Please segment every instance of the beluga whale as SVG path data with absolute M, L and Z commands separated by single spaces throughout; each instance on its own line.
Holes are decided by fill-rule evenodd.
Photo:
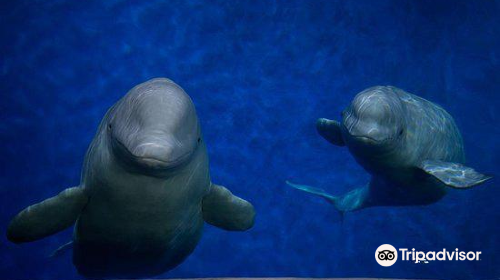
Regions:
M 91 278 L 138 278 L 154 276 L 169 270 L 181 263 L 195 248 L 202 234 L 202 228 L 205 222 L 229 231 L 243 231 L 253 227 L 255 212 L 253 206 L 248 202 L 234 195 L 226 188 L 211 182 L 206 148 L 193 102 L 182 88 L 169 79 L 156 78 L 135 86 L 106 113 L 85 156 L 80 185 L 65 190 L 53 197 L 28 207 L 12 219 L 7 231 L 7 238 L 14 243 L 31 242 L 56 233 L 74 224 L 73 243 L 61 248 L 72 248 L 74 264 L 81 275 Z
M 427 100 L 392 86 L 375 86 L 358 93 L 350 104 L 341 114 L 342 118 L 341 122 L 322 118 L 318 119 L 316 126 L 318 133 L 335 146 L 346 146 L 355 159 L 371 176 L 371 181 L 366 186 L 360 187 L 340 196 L 331 195 L 324 190 L 287 181 L 288 185 L 300 190 L 317 195 L 325 199 L 343 213 L 376 206 L 398 206 L 427 205 L 438 201 L 446 194 L 448 189 L 466 189 L 480 184 L 491 178 L 465 165 L 464 147 L 461 135 L 452 117 L 441 107 Z

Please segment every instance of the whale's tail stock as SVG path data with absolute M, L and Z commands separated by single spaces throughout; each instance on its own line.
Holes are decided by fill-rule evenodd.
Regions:
M 368 187 L 363 187 L 355 189 L 342 196 L 334 196 L 328 193 L 324 190 L 319 188 L 311 187 L 311 186 L 292 183 L 290 181 L 286 181 L 286 184 L 296 189 L 318 196 L 324 199 L 329 203 L 333 205 L 339 213 L 343 222 L 344 213 L 354 211 L 366 207 L 366 203 L 368 195 Z

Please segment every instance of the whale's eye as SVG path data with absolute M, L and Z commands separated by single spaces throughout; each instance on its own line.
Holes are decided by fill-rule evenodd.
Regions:
M 201 138 L 198 138 L 197 141 L 199 144 L 201 142 Z
M 108 124 L 108 129 L 111 130 L 112 126 L 111 124 Z
M 402 129 L 404 128 L 400 129 L 399 133 L 400 137 L 404 132 L 404 129 Z

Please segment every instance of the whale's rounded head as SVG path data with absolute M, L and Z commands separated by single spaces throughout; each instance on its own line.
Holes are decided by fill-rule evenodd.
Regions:
M 342 121 L 343 125 L 342 134 L 348 146 L 353 147 L 357 150 L 367 150 L 371 152 L 379 150 L 381 151 L 390 149 L 395 146 L 402 137 L 405 129 L 404 106 L 397 94 L 391 87 L 386 87 L 378 86 L 367 89 L 356 95 L 348 108 L 342 112 Z
M 138 85 L 132 89 L 116 104 L 108 121 L 106 129 L 108 133 L 114 155 L 121 162 L 139 172 L 168 170 L 179 166 L 188 161 L 201 141 L 201 133 L 194 105 L 189 97 L 182 88 L 170 80 L 163 78 L 157 78 Z

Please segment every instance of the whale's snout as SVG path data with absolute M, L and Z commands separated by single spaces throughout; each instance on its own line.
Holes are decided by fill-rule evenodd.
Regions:
M 351 136 L 352 140 L 351 142 L 355 142 L 359 144 L 360 145 L 367 145 L 374 146 L 381 143 L 383 141 L 379 141 L 373 138 L 366 136 Z
M 356 126 L 351 127 L 349 131 L 350 136 L 359 142 L 369 144 L 373 144 L 380 143 L 387 140 L 389 132 L 385 129 L 380 127 L 376 124 L 363 124 L 358 122 Z
M 133 149 L 132 153 L 135 159 L 138 164 L 147 168 L 153 168 L 153 169 L 173 167 L 183 162 L 190 152 L 184 150 L 182 146 L 174 143 L 169 143 L 168 141 L 158 142 L 147 141 L 140 144 Z
M 188 160 L 188 159 L 194 151 L 194 147 L 183 142 L 179 141 L 173 137 L 169 137 L 166 135 L 150 135 L 143 137 L 130 137 L 123 141 L 116 138 L 112 138 L 112 149 L 117 158 L 127 166 L 135 170 L 140 170 L 144 171 L 149 170 L 168 170 L 181 165 Z

